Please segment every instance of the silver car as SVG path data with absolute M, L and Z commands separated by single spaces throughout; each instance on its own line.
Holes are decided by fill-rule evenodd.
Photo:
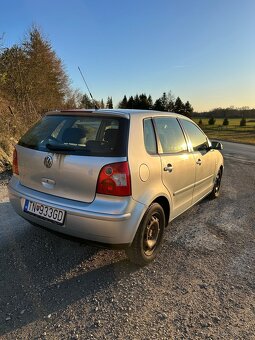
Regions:
M 13 175 L 8 188 L 11 203 L 17 213 L 31 223 L 62 233 L 101 243 L 124 248 L 130 260 L 140 265 L 145 265 L 154 259 L 160 248 L 165 228 L 172 220 L 208 195 L 212 198 L 218 197 L 223 169 L 223 158 L 220 152 L 222 145 L 216 142 L 211 142 L 199 127 L 190 119 L 174 113 L 136 110 L 103 110 L 74 110 L 49 112 L 21 138 L 14 151 L 13 164 Z

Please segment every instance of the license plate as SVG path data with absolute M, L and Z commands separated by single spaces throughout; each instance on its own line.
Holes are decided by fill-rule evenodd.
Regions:
M 30 214 L 35 215 L 43 219 L 49 220 L 61 225 L 63 225 L 65 216 L 65 211 L 60 209 L 54 208 L 50 206 L 28 200 L 25 200 L 24 211 L 25 212 Z

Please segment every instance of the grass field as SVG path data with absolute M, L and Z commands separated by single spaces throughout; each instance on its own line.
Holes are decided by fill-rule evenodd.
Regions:
M 228 126 L 222 126 L 224 118 L 220 118 L 216 119 L 215 125 L 208 125 L 208 118 L 201 118 L 203 124 L 200 126 L 208 136 L 211 139 L 218 139 L 223 140 L 244 143 L 253 144 L 255 145 L 255 119 L 246 119 L 246 126 L 240 128 L 240 119 L 234 118 L 228 118 L 229 124 Z M 194 121 L 198 124 L 200 118 L 194 118 Z

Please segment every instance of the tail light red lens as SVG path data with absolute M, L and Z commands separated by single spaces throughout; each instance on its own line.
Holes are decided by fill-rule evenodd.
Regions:
M 100 172 L 98 179 L 97 186 L 97 193 L 108 195 L 119 196 L 131 196 L 131 181 L 129 167 L 128 162 L 120 162 L 116 163 L 109 164 L 103 167 Z
M 13 152 L 13 164 L 12 169 L 14 174 L 19 175 L 18 162 L 17 152 L 16 147 Z

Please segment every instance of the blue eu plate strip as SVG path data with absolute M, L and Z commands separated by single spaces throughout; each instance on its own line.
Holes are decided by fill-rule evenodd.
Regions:
M 28 209 L 29 204 L 29 200 L 25 200 L 24 211 L 27 211 Z

